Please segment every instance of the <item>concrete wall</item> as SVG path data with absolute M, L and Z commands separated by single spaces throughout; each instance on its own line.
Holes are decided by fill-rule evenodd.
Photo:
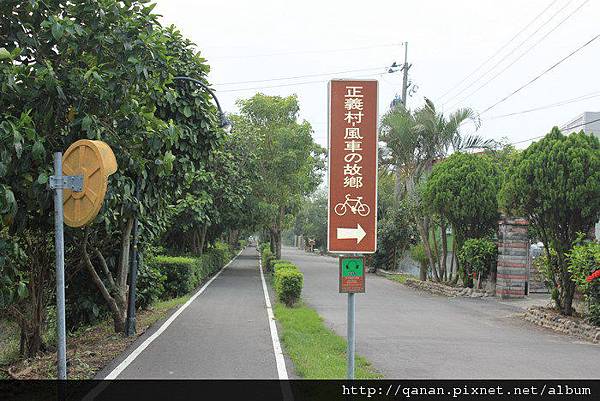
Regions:
M 600 137 L 600 121 L 594 121 L 600 119 L 600 112 L 584 112 L 570 121 L 565 124 L 561 126 L 561 131 L 566 135 L 572 132 L 578 132 L 582 130 L 586 133 L 594 135 Z

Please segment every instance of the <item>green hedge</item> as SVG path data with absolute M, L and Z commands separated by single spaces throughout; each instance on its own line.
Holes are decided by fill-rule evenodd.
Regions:
M 203 254 L 199 257 L 167 256 L 162 255 L 151 258 L 144 268 L 144 276 L 154 276 L 154 279 L 147 278 L 141 279 L 138 288 L 138 292 L 142 293 L 149 292 L 153 293 L 149 296 L 151 304 L 155 298 L 166 299 L 173 298 L 182 296 L 190 292 L 200 284 L 204 279 L 220 269 L 229 261 L 233 254 L 229 246 L 223 243 L 216 243 Z M 157 279 L 162 276 L 160 280 L 164 289 L 160 295 L 158 290 L 151 291 L 149 287 L 156 285 Z
M 267 247 L 263 249 L 261 253 L 263 270 L 266 271 L 272 271 L 272 262 L 276 259 L 275 255 L 271 252 L 270 248 Z
M 273 260 L 272 263 L 273 268 L 272 270 L 274 274 L 277 270 L 284 268 L 290 268 L 298 270 L 296 266 L 290 262 L 285 260 Z
M 278 300 L 287 306 L 293 306 L 300 298 L 303 285 L 303 274 L 298 270 L 296 266 L 292 265 L 284 267 L 280 267 L 275 270 L 274 279 L 274 284 L 275 290 Z
M 259 244 L 259 249 L 261 253 L 262 254 L 266 249 L 270 249 L 270 244 L 267 242 L 263 242 Z
M 138 271 L 136 300 L 136 307 L 145 309 L 155 302 L 161 299 L 165 293 L 164 283 L 167 279 L 166 275 L 162 272 L 160 268 L 154 264 L 145 264 L 143 258 L 140 258 L 140 262 Z
M 198 258 L 186 257 L 160 256 L 156 256 L 149 261 L 149 265 L 157 270 L 166 277 L 164 284 L 164 292 L 161 298 L 165 299 L 178 297 L 186 294 L 196 287 L 199 282 L 198 278 L 203 269 Z

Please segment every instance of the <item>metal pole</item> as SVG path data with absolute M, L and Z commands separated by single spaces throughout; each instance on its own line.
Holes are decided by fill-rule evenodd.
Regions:
M 348 293 L 348 299 L 347 322 L 347 377 L 350 381 L 354 379 L 355 363 L 355 293 Z
M 55 253 L 56 275 L 57 324 L 57 334 L 58 338 L 57 351 L 57 360 L 58 380 L 67 380 L 66 361 L 66 336 L 65 313 L 65 293 L 64 270 L 64 248 L 63 215 L 63 189 L 61 184 L 58 188 L 54 189 L 54 206 L 55 228 Z M 62 153 L 57 151 L 54 155 L 54 171 L 55 177 L 62 177 Z
M 125 336 L 131 336 L 136 334 L 136 311 L 135 307 L 136 297 L 137 277 L 138 269 L 138 239 L 139 235 L 138 228 L 139 224 L 138 217 L 138 209 L 136 213 L 133 226 L 133 240 L 130 267 L 130 278 L 128 311 L 125 332 Z M 139 175 L 136 180 L 135 193 L 135 198 L 139 201 L 141 183 Z

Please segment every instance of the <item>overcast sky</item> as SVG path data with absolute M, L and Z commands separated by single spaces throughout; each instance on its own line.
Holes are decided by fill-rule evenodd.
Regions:
M 404 51 L 401 43 L 407 40 L 411 81 L 419 88 L 407 103 L 411 109 L 422 105 L 424 96 L 430 98 L 448 114 L 457 107 L 470 107 L 481 113 L 482 123 L 479 133 L 488 138 L 499 139 L 505 137 L 512 143 L 545 134 L 553 125 L 562 125 L 584 111 L 600 111 L 600 37 L 513 96 L 484 113 L 487 109 L 543 72 L 600 33 L 600 0 L 567 0 L 377 1 L 336 0 L 272 1 L 265 0 L 237 1 L 157 0 L 156 12 L 163 15 L 163 24 L 174 24 L 197 45 L 211 67 L 210 79 L 226 112 L 234 112 L 236 99 L 250 97 L 256 92 L 283 96 L 298 94 L 302 117 L 313 125 L 315 140 L 325 146 L 327 141 L 327 80 L 333 78 L 369 78 L 379 80 L 379 113 L 383 114 L 401 87 L 401 73 L 387 74 L 385 69 L 394 61 L 403 63 Z M 590 94 L 584 100 L 538 111 L 498 118 L 504 115 L 583 97 Z M 311 76 L 286 81 L 277 78 Z M 465 133 L 471 132 L 472 127 L 465 126 Z M 262 82 L 238 83 L 259 80 L 271 80 Z M 526 147 L 527 142 L 516 145 Z

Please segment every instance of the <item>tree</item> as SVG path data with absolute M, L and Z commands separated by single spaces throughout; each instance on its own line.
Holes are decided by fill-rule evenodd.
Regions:
M 240 112 L 238 129 L 250 140 L 255 140 L 258 160 L 258 171 L 259 179 L 255 188 L 255 197 L 258 201 L 258 215 L 270 234 L 272 250 L 277 258 L 281 258 L 281 236 L 287 216 L 298 210 L 303 198 L 314 191 L 322 180 L 320 172 L 324 165 L 322 158 L 324 151 L 311 137 L 312 129 L 308 122 L 298 122 L 299 104 L 296 96 L 283 97 L 275 96 L 267 96 L 260 93 L 249 99 L 239 101 Z
M 177 201 L 174 207 L 176 216 L 164 236 L 164 240 L 169 249 L 183 253 L 201 254 L 206 245 L 213 242 L 225 232 L 229 233 L 228 240 L 233 245 L 237 245 L 240 230 L 254 227 L 251 214 L 252 208 L 246 201 L 253 189 L 253 185 L 257 180 L 255 147 L 253 142 L 242 135 L 240 130 L 236 129 L 224 139 L 222 149 L 217 149 L 211 154 L 207 163 L 206 171 L 201 180 L 196 180 L 185 197 Z
M 169 206 L 185 195 L 190 185 L 205 174 L 202 169 L 209 154 L 222 141 L 222 131 L 215 129 L 216 113 L 208 94 L 186 83 L 175 84 L 172 79 L 176 75 L 193 75 L 200 80 L 209 71 L 205 61 L 175 29 L 160 27 L 150 5 L 139 1 L 89 0 L 77 2 L 50 0 L 46 1 L 5 1 L 0 7 L 0 75 L 3 95 L 0 101 L 1 124 L 10 135 L 0 135 L 2 143 L 2 190 L 6 204 L 0 207 L 7 229 L 5 239 L 21 246 L 27 258 L 30 271 L 20 275 L 32 290 L 48 293 L 51 284 L 35 271 L 52 268 L 51 255 L 34 256 L 42 248 L 27 239 L 46 240 L 52 231 L 52 209 L 51 194 L 45 187 L 50 171 L 52 151 L 63 150 L 75 140 L 82 138 L 100 139 L 112 146 L 120 169 L 111 177 L 105 204 L 95 223 L 85 228 L 66 232 L 66 239 L 80 245 L 75 252 L 68 252 L 67 266 L 75 266 L 82 262 L 109 307 L 117 331 L 122 331 L 125 318 L 131 228 L 136 214 L 141 219 L 141 247 L 163 234 L 173 214 Z M 133 195 L 137 179 L 140 178 L 142 198 L 136 201 Z M 39 341 L 31 338 L 31 354 L 37 352 Z M 30 291 L 29 301 L 40 299 Z
M 508 211 L 526 216 L 544 244 L 548 260 L 556 260 L 552 265 L 555 279 L 554 285 L 558 289 L 557 306 L 564 315 L 572 315 L 572 304 L 575 288 L 571 273 L 568 268 L 567 253 L 577 238 L 579 232 L 587 233 L 600 216 L 600 142 L 596 137 L 580 132 L 565 137 L 558 128 L 554 127 L 541 141 L 535 142 L 519 155 L 512 165 L 508 178 L 504 184 L 500 196 L 500 204 Z M 551 251 L 556 251 L 556 258 L 551 258 Z
M 416 184 L 430 172 L 435 160 L 442 158 L 451 152 L 477 148 L 488 148 L 493 147 L 495 143 L 490 140 L 485 140 L 476 135 L 463 136 L 460 132 L 461 125 L 467 121 L 472 121 L 477 130 L 480 124 L 477 114 L 471 109 L 467 108 L 459 109 L 447 117 L 443 113 L 439 113 L 431 100 L 425 98 L 425 105 L 413 112 L 404 108 L 401 104 L 394 106 L 386 113 L 382 119 L 380 139 L 386 145 L 383 150 L 385 163 L 394 166 L 397 175 L 396 196 L 400 198 L 405 192 L 412 193 Z
M 393 166 L 396 173 L 396 183 L 395 192 L 397 200 L 405 196 L 410 201 L 416 225 L 434 274 L 434 278 L 438 281 L 436 264 L 441 264 L 439 270 L 446 271 L 446 246 L 442 244 L 442 258 L 436 257 L 437 246 L 431 245 L 429 232 L 436 227 L 419 196 L 417 186 L 427 179 L 436 160 L 444 159 L 451 152 L 477 148 L 491 148 L 495 146 L 495 141 L 485 140 L 476 135 L 461 135 L 460 126 L 467 121 L 472 121 L 478 130 L 479 118 L 473 110 L 468 108 L 460 109 L 447 116 L 437 111 L 432 101 L 425 97 L 425 105 L 413 112 L 404 108 L 401 104 L 392 107 L 382 118 L 380 139 L 386 144 L 382 151 L 384 164 Z M 446 232 L 445 219 L 441 219 L 439 222 L 441 234 Z M 440 239 L 445 243 L 447 237 L 443 234 Z M 426 277 L 426 272 L 422 272 L 421 277 Z
M 460 253 L 461 248 L 466 240 L 472 238 L 480 238 L 493 235 L 496 229 L 499 216 L 497 202 L 497 195 L 499 188 L 499 181 L 497 169 L 488 156 L 479 154 L 455 153 L 440 163 L 435 165 L 429 178 L 422 187 L 422 199 L 428 210 L 435 213 L 440 218 L 447 220 L 452 226 L 456 241 L 456 251 Z M 443 270 L 438 273 L 438 277 L 445 276 Z M 434 277 L 436 273 L 434 269 Z
M 373 257 L 373 262 L 375 267 L 393 270 L 397 269 L 398 261 L 404 251 L 408 249 L 410 245 L 414 243 L 417 235 L 406 200 L 397 202 L 386 210 L 385 216 L 378 221 L 377 250 Z
M 315 246 L 320 249 L 325 249 L 327 246 L 327 214 L 328 200 L 326 191 L 322 190 L 317 190 L 313 195 L 306 197 L 296 217 L 294 231 L 295 235 L 302 235 L 306 238 L 310 238 L 315 240 Z

